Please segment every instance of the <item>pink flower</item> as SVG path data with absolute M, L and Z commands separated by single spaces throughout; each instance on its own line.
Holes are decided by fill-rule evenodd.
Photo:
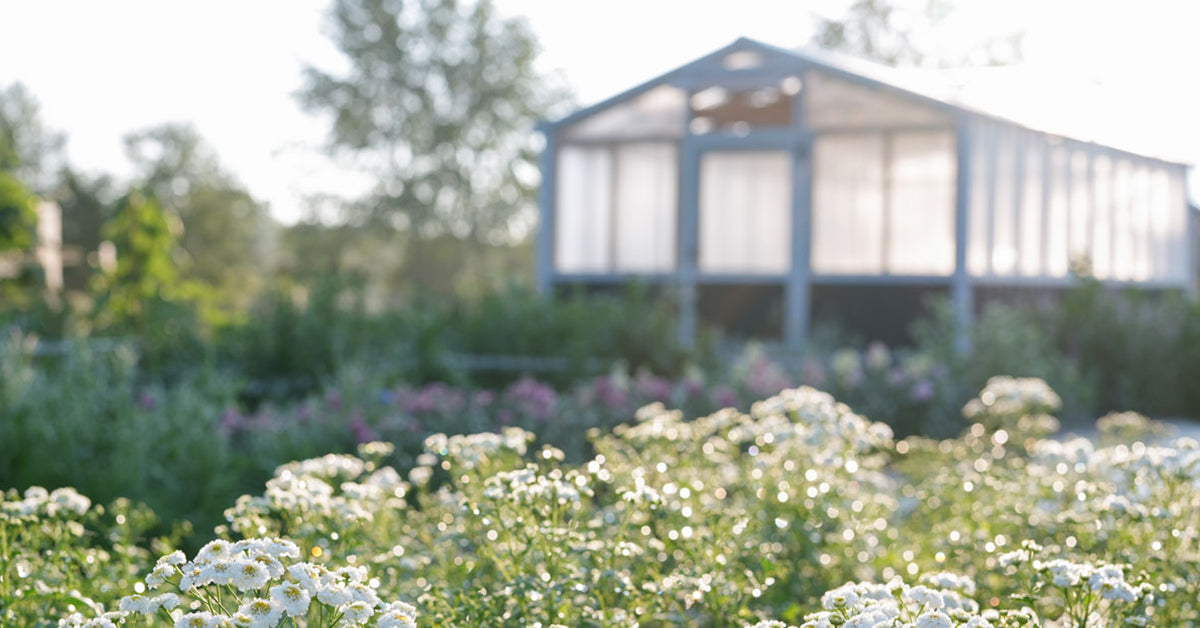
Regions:
M 379 435 L 371 428 L 356 410 L 353 417 L 350 422 L 349 427 L 354 437 L 357 444 L 359 444 L 376 441 L 380 439 Z
M 722 385 L 713 390 L 712 395 L 713 403 L 722 408 L 729 407 L 737 407 L 740 401 L 738 395 L 734 389 L 727 385 Z

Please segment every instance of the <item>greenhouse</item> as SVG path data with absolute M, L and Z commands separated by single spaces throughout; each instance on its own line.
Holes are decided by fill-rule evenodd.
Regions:
M 691 341 L 700 322 L 738 327 L 782 339 L 790 347 L 802 346 L 815 318 L 823 312 L 848 319 L 892 316 L 929 294 L 948 295 L 963 330 L 985 301 L 1018 291 L 1054 291 L 1067 286 L 1082 268 L 1102 282 L 1189 291 L 1194 281 L 1185 181 L 1188 166 L 1027 125 L 887 78 L 887 69 L 742 40 L 595 105 L 544 126 L 537 277 L 543 291 L 614 286 L 636 281 L 665 290 L 678 301 L 681 338 Z

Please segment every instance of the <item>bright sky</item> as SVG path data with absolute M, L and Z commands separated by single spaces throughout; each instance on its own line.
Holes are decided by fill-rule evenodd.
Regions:
M 363 180 L 330 167 L 315 149 L 325 136 L 325 123 L 302 113 L 291 95 L 301 84 L 300 68 L 306 61 L 326 66 L 337 63 L 338 54 L 321 32 L 328 0 L 105 0 L 0 0 L 4 36 L 0 38 L 0 86 L 22 81 L 41 102 L 43 122 L 68 134 L 68 159 L 82 170 L 130 175 L 120 137 L 131 131 L 171 121 L 190 121 L 216 150 L 222 163 L 283 221 L 301 218 L 306 194 L 350 190 Z M 993 32 L 1026 31 L 1026 62 L 1040 76 L 1069 77 L 1069 84 L 1096 80 L 1120 95 L 1085 111 L 1071 110 L 1142 146 L 1158 147 L 1164 156 L 1200 164 L 1200 106 L 1200 47 L 1195 42 L 1200 3 L 1184 0 L 958 0 L 954 17 L 929 45 L 950 49 Z M 591 2 L 556 0 L 495 0 L 502 14 L 526 16 L 542 45 L 541 68 L 560 71 L 582 104 L 596 102 L 744 36 L 785 47 L 801 46 L 811 35 L 813 11 L 836 15 L 848 0 L 608 0 Z M 1061 101 L 1041 93 L 1022 93 L 1015 99 L 1052 113 Z M 1193 172 L 1192 198 L 1200 197 L 1198 178 Z

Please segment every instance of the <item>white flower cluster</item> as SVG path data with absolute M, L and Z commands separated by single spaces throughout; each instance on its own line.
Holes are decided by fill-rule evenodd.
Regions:
M 849 583 L 826 593 L 822 598 L 822 611 L 807 615 L 801 628 L 867 628 L 871 627 L 906 628 L 997 628 L 1011 626 L 1038 626 L 1036 615 L 1028 610 L 1001 612 L 989 609 L 981 612 L 978 604 L 955 590 L 918 585 L 911 587 L 897 579 L 886 585 L 871 583 Z M 974 589 L 974 583 L 968 578 L 946 573 L 931 575 L 927 580 L 936 587 L 938 582 L 946 582 L 959 589 Z M 753 628 L 783 628 L 783 623 L 761 622 Z
M 191 562 L 180 551 L 161 557 L 144 582 L 149 591 L 171 586 L 178 592 L 166 592 L 152 596 L 134 594 L 121 599 L 119 609 L 90 619 L 74 614 L 59 621 L 59 628 L 109 628 L 122 623 L 131 615 L 167 615 L 176 628 L 275 628 L 288 618 L 307 617 L 313 604 L 328 606 L 328 616 L 341 618 L 339 626 L 367 626 L 372 620 L 377 628 L 415 628 L 416 608 L 404 602 L 385 603 L 380 599 L 364 567 L 345 567 L 333 569 L 307 562 L 284 562 L 299 558 L 299 548 L 287 539 L 251 539 L 235 542 L 216 540 L 203 547 Z M 184 604 L 182 596 L 193 597 L 196 603 Z M 230 602 L 232 589 L 238 591 Z
M 1134 604 L 1153 591 L 1154 587 L 1147 583 L 1135 586 L 1126 581 L 1123 566 L 1104 564 L 1095 564 L 1088 562 L 1079 563 L 1064 559 L 1041 560 L 1033 557 L 1044 549 L 1036 543 L 1025 541 L 1020 549 L 1000 555 L 998 559 L 1000 566 L 1019 565 L 1029 563 L 1034 571 L 1050 584 L 1061 589 L 1076 588 L 1096 594 L 1105 601 Z
M 321 457 L 288 463 L 277 468 L 276 475 L 287 472 L 297 476 L 312 476 L 332 479 L 340 477 L 349 478 L 356 478 L 366 471 L 366 463 L 358 457 L 345 454 L 328 454 Z
M 1182 490 L 1194 494 L 1200 490 L 1200 443 L 1190 438 L 1178 438 L 1163 446 L 1150 446 L 1139 443 L 1097 449 L 1089 439 L 1077 438 L 1067 441 L 1045 440 L 1036 442 L 1030 450 L 1028 477 L 1044 486 L 1061 488 L 1084 482 L 1090 485 L 1103 485 L 1103 491 L 1096 490 L 1093 498 L 1085 500 L 1070 499 L 1075 494 L 1057 489 L 1061 499 L 1039 502 L 1038 507 L 1047 517 L 1064 516 L 1076 511 L 1086 511 L 1103 517 L 1142 518 L 1155 515 L 1167 516 L 1170 512 L 1160 506 L 1164 500 L 1179 501 Z
M 400 509 L 405 507 L 404 498 L 409 487 L 392 467 L 381 467 L 365 477 L 359 477 L 368 469 L 365 462 L 352 456 L 342 455 L 328 455 L 320 458 L 290 463 L 278 468 L 273 478 L 266 483 L 266 490 L 262 496 L 243 495 L 224 513 L 233 530 L 246 535 L 265 533 L 264 521 L 271 513 L 285 512 L 310 518 L 316 515 L 350 521 L 372 521 L 376 513 L 384 509 Z M 347 480 L 336 484 L 337 479 Z
M 491 456 L 506 450 L 520 456 L 525 455 L 528 444 L 536 438 L 533 433 L 517 427 L 506 427 L 499 434 L 490 432 L 451 436 L 441 433 L 433 434 L 426 439 L 425 447 L 428 452 L 447 458 L 469 469 L 489 460 Z
M 774 435 L 776 439 L 792 437 L 800 439 L 816 451 L 833 451 L 838 450 L 865 453 L 893 446 L 893 432 L 886 424 L 869 420 L 855 413 L 846 405 L 836 401 L 832 395 L 810 387 L 782 390 L 778 395 L 752 404 L 750 415 L 762 431 L 787 427 Z M 744 433 L 731 433 L 731 439 L 747 439 Z M 787 422 L 779 422 L 780 417 Z
M 623 431 L 624 436 L 629 442 L 640 443 L 656 440 L 664 440 L 673 441 L 690 440 L 693 436 L 692 424 L 684 420 L 683 412 L 676 410 L 667 410 L 662 402 L 655 402 L 638 409 L 635 415 L 636 423 Z
M 644 503 L 652 506 L 662 503 L 663 499 L 659 491 L 647 484 L 644 477 L 637 475 L 634 479 L 634 486 L 620 491 L 622 501 L 633 504 L 640 504 Z
M 6 499 L 4 494 L 0 492 L 0 513 L 11 516 L 18 517 L 41 515 L 53 517 L 63 514 L 70 514 L 81 515 L 87 512 L 91 505 L 90 499 L 69 487 L 59 488 L 49 491 L 39 486 L 32 486 L 26 490 L 22 499 Z
M 1110 442 L 1132 442 L 1140 440 L 1160 440 L 1171 435 L 1174 431 L 1168 424 L 1153 420 L 1137 412 L 1128 411 L 1126 412 L 1113 412 L 1102 417 L 1096 421 L 1096 429 L 1103 438 Z
M 984 388 L 977 397 L 966 404 L 963 409 L 963 416 L 970 420 L 980 421 L 989 417 L 1017 417 L 1023 415 L 1035 415 L 1055 412 L 1061 408 L 1061 397 L 1041 378 L 1017 378 L 1009 376 L 997 376 L 989 379 Z
M 976 591 L 976 585 L 973 579 L 968 576 L 957 574 L 950 572 L 925 573 L 919 579 L 921 583 L 944 590 L 953 590 L 969 596 L 974 595 Z
M 546 474 L 539 473 L 537 465 L 530 465 L 522 469 L 497 473 L 485 480 L 484 497 L 495 500 L 526 504 L 537 504 L 554 503 L 561 505 L 580 503 L 583 496 L 592 494 L 587 482 L 587 476 L 573 471 L 564 474 L 561 470 L 555 469 Z

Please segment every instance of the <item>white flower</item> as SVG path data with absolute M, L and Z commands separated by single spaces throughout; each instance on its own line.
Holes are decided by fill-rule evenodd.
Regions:
M 325 571 L 323 567 L 315 564 L 306 562 L 294 564 L 287 568 L 287 574 L 311 594 L 314 594 L 321 588 L 319 583 L 322 575 Z
M 289 582 L 270 588 L 270 594 L 272 601 L 280 606 L 288 616 L 294 617 L 304 615 L 308 610 L 311 600 L 311 595 L 307 590 L 298 584 Z
M 252 619 L 252 628 L 273 628 L 282 616 L 283 612 L 283 607 L 271 600 L 260 598 L 253 598 L 243 603 L 238 609 L 238 613 L 247 615 Z
M 922 607 L 935 610 L 945 608 L 945 600 L 942 594 L 923 585 L 918 585 L 905 592 L 903 596 L 905 600 L 910 601 Z
M 416 622 L 417 612 L 415 607 L 405 602 L 394 602 L 383 607 L 376 623 L 379 628 L 416 628 Z
M 202 547 L 195 557 L 195 562 L 211 562 L 223 559 L 228 558 L 233 550 L 233 545 L 228 541 L 221 539 L 216 539 Z
M 353 624 L 365 624 L 371 617 L 374 613 L 374 607 L 362 601 L 355 601 L 338 608 L 343 614 L 343 619 Z
M 916 624 L 916 628 L 952 628 L 953 624 L 950 618 L 940 611 L 932 611 L 921 614 L 917 619 Z
M 270 578 L 269 570 L 261 562 L 254 560 L 237 560 L 230 563 L 229 570 L 231 574 L 230 582 L 241 591 L 250 591 L 259 589 L 266 585 Z
M 361 601 L 373 607 L 378 606 L 380 602 L 378 595 L 375 590 L 366 584 L 362 583 L 352 583 L 347 587 L 353 601 Z
M 337 607 L 352 601 L 351 593 L 345 584 L 338 583 L 324 584 L 316 591 L 316 596 L 319 601 L 330 606 Z
M 211 612 L 205 611 L 200 611 L 182 615 L 175 621 L 174 628 L 212 628 L 213 624 L 214 616 Z

